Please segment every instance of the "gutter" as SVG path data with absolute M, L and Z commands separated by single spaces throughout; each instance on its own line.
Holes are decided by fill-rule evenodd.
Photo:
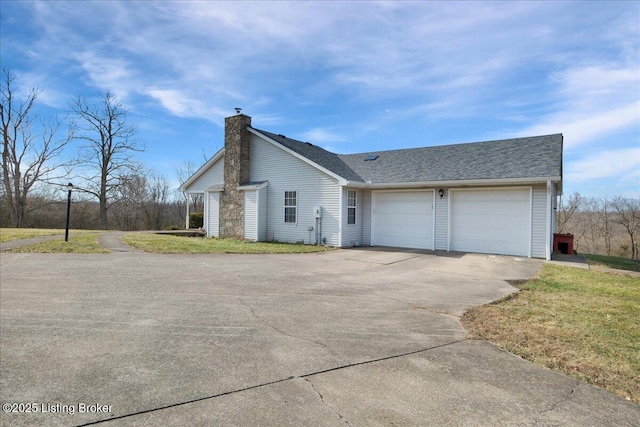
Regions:
M 427 187 L 431 188 L 436 187 L 473 187 L 491 185 L 500 185 L 545 184 L 548 182 L 561 182 L 561 177 L 556 176 L 552 177 L 520 178 L 494 179 L 466 180 L 434 181 L 412 182 L 386 183 L 377 183 L 353 181 L 346 181 L 345 186 L 356 188 L 371 189 L 406 188 Z

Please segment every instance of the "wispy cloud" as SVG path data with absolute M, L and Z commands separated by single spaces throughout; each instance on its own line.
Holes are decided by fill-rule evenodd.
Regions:
M 627 176 L 631 178 L 636 178 L 635 184 L 640 188 L 640 181 L 637 180 L 638 176 L 636 171 L 640 171 L 640 147 L 611 151 L 600 152 L 596 155 L 592 155 L 567 163 L 566 168 L 570 171 L 565 178 L 571 181 L 582 181 L 603 179 L 618 176 Z
M 565 149 L 571 150 L 582 146 L 590 142 L 599 140 L 605 136 L 627 129 L 639 128 L 640 124 L 640 101 L 627 105 L 612 110 L 605 108 L 599 108 L 588 111 L 564 110 L 543 119 L 537 124 L 517 132 L 517 136 L 532 135 L 542 135 L 556 133 L 563 133 L 565 140 Z
M 302 134 L 303 139 L 312 142 L 322 144 L 320 143 L 337 142 L 341 142 L 346 140 L 345 136 L 335 132 L 328 128 L 321 128 L 317 127 L 307 131 Z
M 620 152 L 637 142 L 640 123 L 640 44 L 638 40 L 640 5 L 636 2 L 244 2 L 122 1 L 92 2 L 3 2 L 3 24 L 12 19 L 21 23 L 3 31 L 2 58 L 21 58 L 27 77 L 43 90 L 41 100 L 50 106 L 63 106 L 71 95 L 108 89 L 145 117 L 159 116 L 165 122 L 194 119 L 220 125 L 236 106 L 253 117 L 255 126 L 278 126 L 281 132 L 301 135 L 312 142 L 339 147 L 340 151 L 364 151 L 368 147 L 395 148 L 392 144 L 420 144 L 446 136 L 448 142 L 563 132 L 565 139 L 567 177 L 576 178 L 573 168 L 584 166 L 583 151 L 603 146 Z

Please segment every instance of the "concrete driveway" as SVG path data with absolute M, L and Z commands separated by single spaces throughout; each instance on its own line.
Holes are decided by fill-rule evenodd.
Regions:
M 0 391 L 2 403 L 35 403 L 26 407 L 37 413 L 1 413 L 1 425 L 75 425 L 98 424 L 107 426 L 170 425 L 386 426 L 394 425 L 635 425 L 640 417 L 640 406 L 517 358 L 482 341 L 470 340 L 458 319 L 469 306 L 487 303 L 515 291 L 505 280 L 532 277 L 543 266 L 541 261 L 481 255 L 446 254 L 368 249 L 303 255 L 158 255 L 130 253 L 95 255 L 1 253 Z

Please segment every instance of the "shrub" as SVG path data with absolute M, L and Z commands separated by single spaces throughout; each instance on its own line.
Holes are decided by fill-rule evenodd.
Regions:
M 197 212 L 193 213 L 189 213 L 189 228 L 201 228 L 203 225 L 203 213 L 201 212 Z

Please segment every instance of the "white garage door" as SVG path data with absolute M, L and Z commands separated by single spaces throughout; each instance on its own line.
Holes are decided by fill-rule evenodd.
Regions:
M 458 251 L 527 256 L 530 254 L 530 189 L 509 189 L 507 190 L 487 190 L 451 191 L 451 221 L 450 228 L 451 234 L 450 249 Z
M 433 191 L 412 191 L 408 192 L 373 192 L 373 229 L 372 244 L 379 246 L 404 247 L 410 248 L 433 249 Z

